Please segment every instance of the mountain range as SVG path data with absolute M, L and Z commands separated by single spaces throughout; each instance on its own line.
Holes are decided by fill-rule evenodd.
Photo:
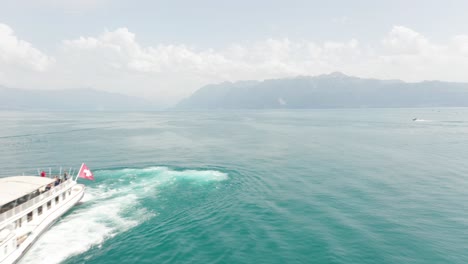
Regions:
M 389 80 L 367 79 L 349 76 L 339 72 L 316 76 L 304 76 L 282 79 L 273 79 L 261 81 L 251 81 L 229 82 L 204 86 L 187 98 L 181 101 L 175 108 L 180 109 L 279 109 L 283 108 L 290 109 L 325 108 L 366 108 L 386 107 L 390 108 L 403 107 L 468 107 L 468 83 L 461 83 L 434 81 L 426 81 L 414 83 L 409 83 L 398 80 Z
M 80 89 L 54 90 L 34 90 L 14 89 L 0 86 L 0 110 L 9 110 L 64 111 L 135 111 L 152 110 L 157 108 L 153 104 L 143 99 L 119 94 L 100 91 L 88 88 Z
M 468 107 L 468 83 L 462 83 L 435 81 L 427 81 L 412 83 L 404 82 L 400 80 L 388 80 L 368 79 L 349 76 L 339 72 L 315 76 L 301 76 L 293 78 L 275 79 L 260 81 L 241 81 L 207 85 L 197 90 L 189 97 L 179 102 L 173 109 L 177 110 L 248 109 L 302 109 L 325 108 L 368 108 L 427 107 Z M 155 104 L 144 99 L 120 94 L 101 91 L 89 88 L 58 90 L 36 90 L 14 89 L 0 86 L 0 110 L 77 111 L 145 111 L 163 109 Z

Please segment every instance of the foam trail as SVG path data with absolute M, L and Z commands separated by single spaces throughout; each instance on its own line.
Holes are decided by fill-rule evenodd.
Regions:
M 137 225 L 150 215 L 145 210 L 141 210 L 131 217 L 127 217 L 123 216 L 124 211 L 136 205 L 137 197 L 131 194 L 94 204 L 91 208 L 80 209 L 67 217 L 44 234 L 25 257 L 21 263 L 59 263 L 69 257 L 86 251 L 93 246 L 101 244 L 106 239 Z
M 193 180 L 201 182 L 222 181 L 228 179 L 227 174 L 222 172 L 211 170 L 205 170 L 201 171 L 197 170 L 187 170 L 179 171 L 171 170 L 165 167 L 151 167 L 152 170 L 161 172 L 162 180 L 167 180 L 169 181 L 179 179 L 184 179 Z
M 72 214 L 68 215 L 41 236 L 21 261 L 21 264 L 38 263 L 49 264 L 60 263 L 72 256 L 84 253 L 92 247 L 101 245 L 105 240 L 140 224 L 157 214 L 144 208 L 139 203 L 139 199 L 152 195 L 156 192 L 159 186 L 171 184 L 179 180 L 191 181 L 200 183 L 217 182 L 228 179 L 228 174 L 212 170 L 186 170 L 180 171 L 172 170 L 166 167 L 150 167 L 141 169 L 105 170 L 94 172 L 99 182 L 96 186 L 87 187 L 85 195 L 82 200 L 82 205 L 74 210 Z M 141 208 L 136 210 L 133 208 Z

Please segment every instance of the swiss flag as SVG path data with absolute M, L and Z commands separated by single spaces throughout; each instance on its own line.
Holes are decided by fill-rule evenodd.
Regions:
M 86 164 L 83 163 L 81 167 L 79 172 L 78 173 L 78 177 L 90 180 L 94 180 L 94 176 L 92 172 L 90 171 L 86 165 Z

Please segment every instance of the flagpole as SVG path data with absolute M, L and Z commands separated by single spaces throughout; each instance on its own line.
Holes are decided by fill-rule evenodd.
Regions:
M 83 162 L 79 170 L 77 176 L 76 174 L 75 182 L 76 182 L 79 175 L 84 164 Z

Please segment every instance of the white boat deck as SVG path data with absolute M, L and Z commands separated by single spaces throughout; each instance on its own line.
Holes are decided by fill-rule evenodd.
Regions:
M 4 205 L 10 202 L 29 194 L 34 191 L 49 184 L 54 182 L 54 179 L 50 178 L 34 176 L 14 176 L 12 177 L 0 178 L 0 206 Z

